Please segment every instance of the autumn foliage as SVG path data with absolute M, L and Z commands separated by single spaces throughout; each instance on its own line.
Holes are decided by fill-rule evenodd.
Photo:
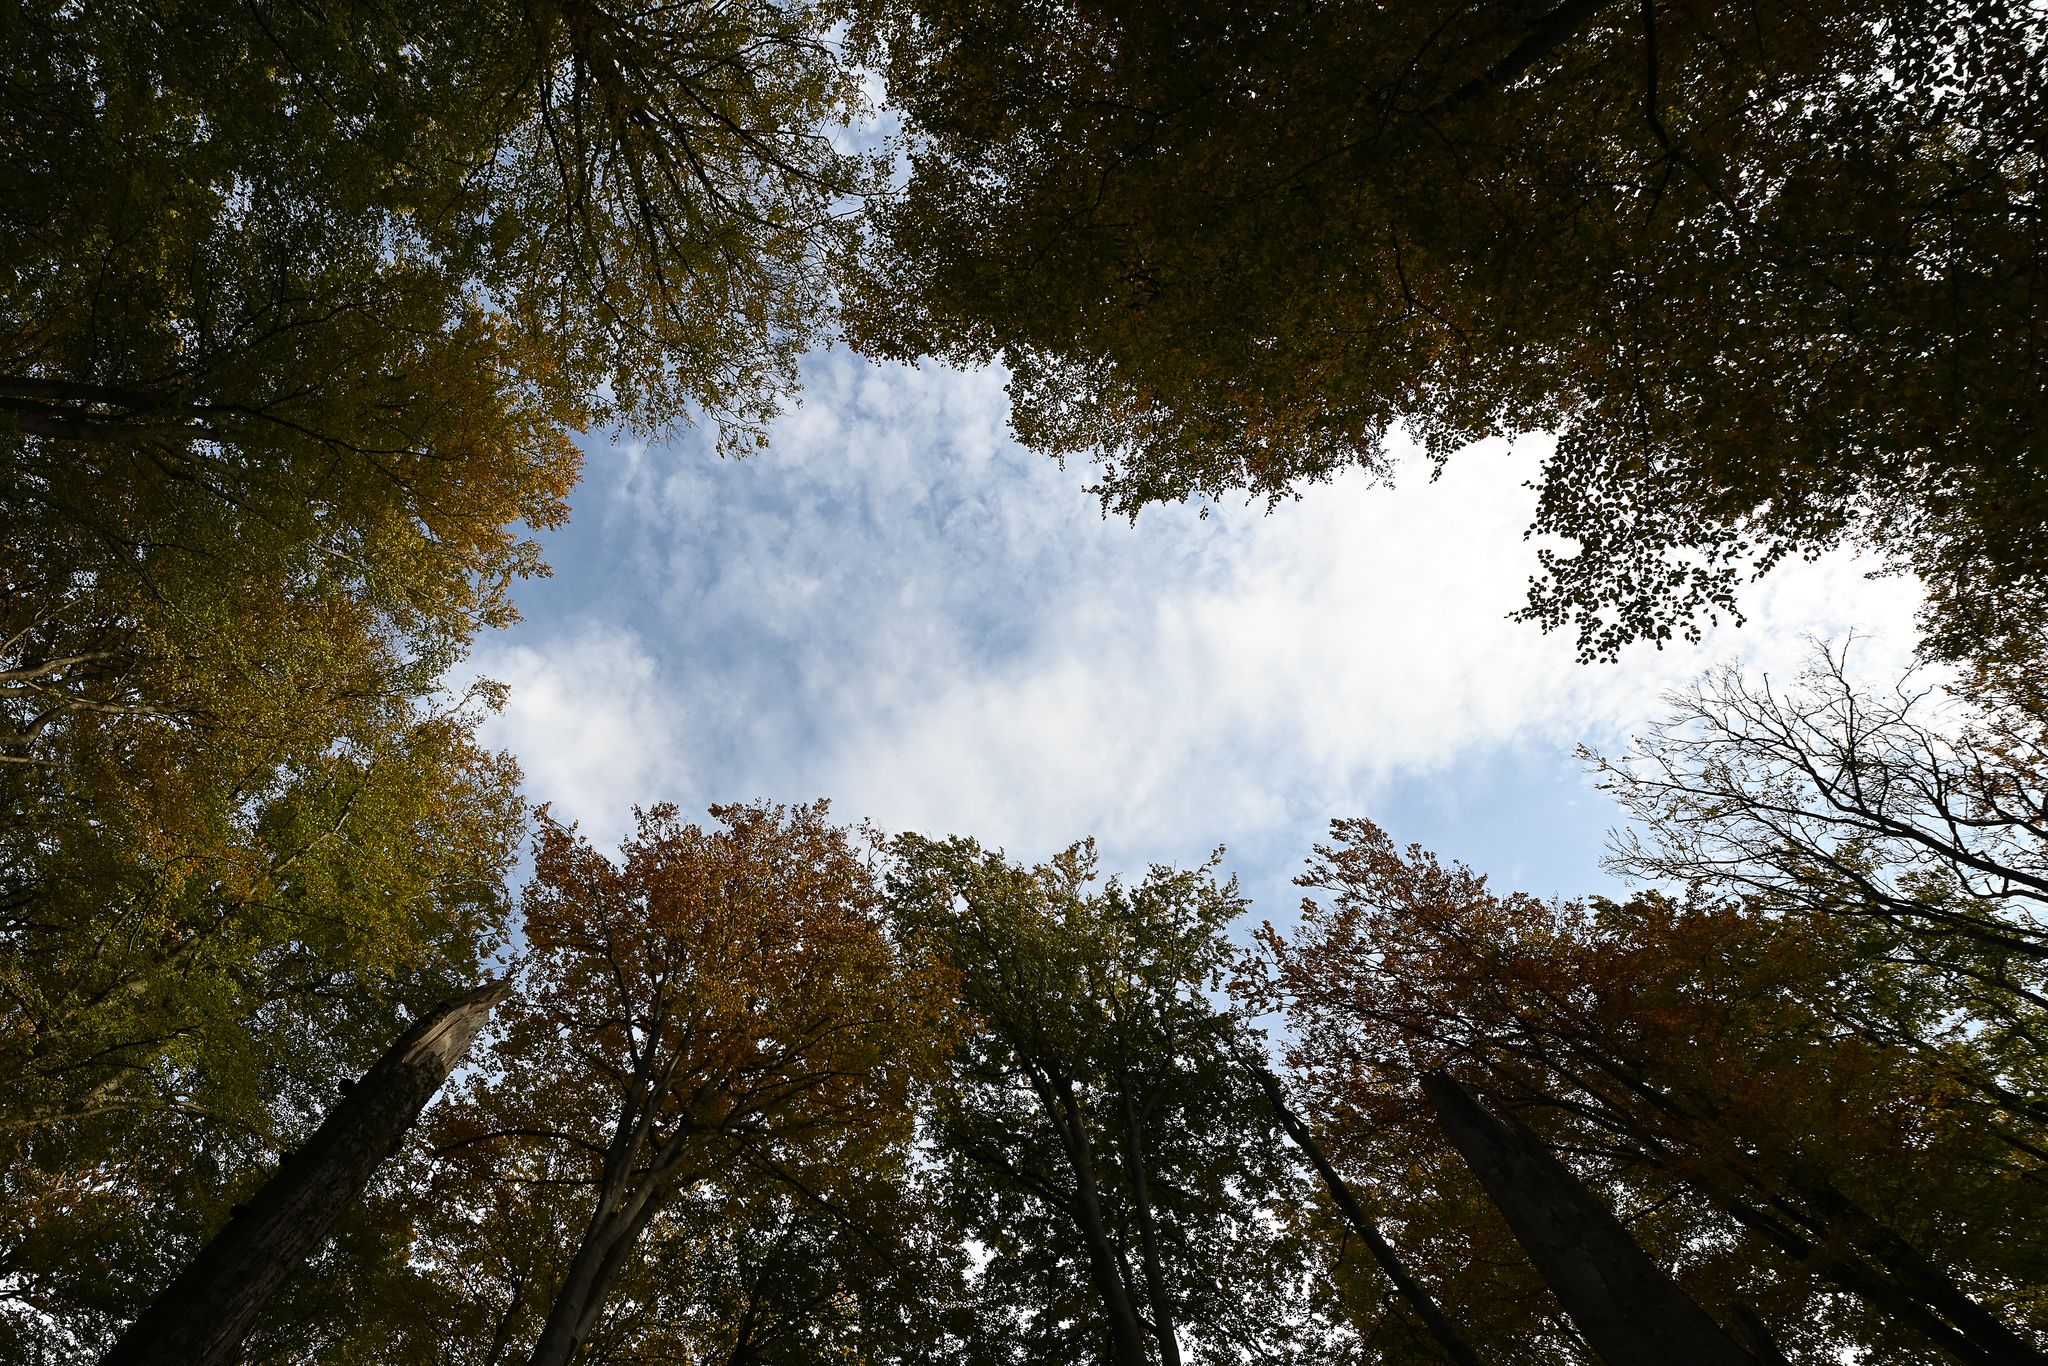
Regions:
M 950 996 L 947 976 L 901 963 L 882 927 L 879 889 L 852 832 L 828 824 L 823 807 L 714 807 L 718 829 L 683 824 L 672 806 L 642 810 L 616 864 L 568 828 L 543 816 L 522 921 L 526 943 L 516 1004 L 459 1101 L 442 1112 L 433 1138 L 460 1189 L 535 1186 L 575 1195 L 560 1205 L 563 1232 L 576 1228 L 541 1284 L 494 1309 L 503 1321 L 531 1313 L 540 1326 L 533 1361 L 566 1361 L 604 1328 L 608 1296 L 643 1256 L 642 1241 L 660 1244 L 671 1207 L 718 1191 L 739 1202 L 763 1181 L 824 1204 L 885 1172 L 909 1141 L 913 1100 L 945 1042 Z M 458 1227 L 444 1256 L 456 1267 L 467 1259 Z M 461 1209 L 479 1196 L 453 1195 Z
M 1514 1148 L 1659 1304 L 1684 1306 L 1720 1361 L 2048 1363 L 2048 479 L 2040 186 L 2048 113 L 2048 9 L 2018 0 L 1321 5 L 1113 0 L 492 0 L 470 5 L 25 1 L 0 15 L 0 1359 L 95 1358 L 191 1267 L 256 1203 L 289 1228 L 307 1139 L 337 1109 L 409 1125 L 430 1075 L 398 1106 L 336 1094 L 437 1002 L 507 1000 L 475 1055 L 397 1152 L 347 1126 L 350 1178 L 319 1193 L 334 1236 L 249 1276 L 247 1362 L 1233 1366 L 1612 1359 L 1466 1129 Z M 1629 820 L 1612 852 L 1631 893 L 1543 902 L 1346 819 L 1310 862 L 1301 917 L 1232 939 L 1247 904 L 1211 862 L 1104 879 L 1089 841 L 1034 863 L 971 840 L 834 825 L 825 804 L 641 808 L 615 857 L 550 813 L 484 731 L 504 689 L 456 677 L 479 633 L 506 626 L 568 504 L 592 432 L 653 438 L 697 422 L 723 456 L 764 446 L 809 348 L 842 335 L 874 357 L 1004 364 L 1018 437 L 1098 464 L 1105 511 L 1240 494 L 1275 502 L 1347 471 L 1390 478 L 1410 437 L 1438 465 L 1484 437 L 1535 438 L 1537 569 L 1521 614 L 1600 658 L 1740 615 L 1742 581 L 1788 559 L 1855 545 L 1922 582 L 1927 671 L 1872 690 L 1828 647 L 1791 683 L 1713 673 L 1620 756 L 1584 755 Z
M 1630 1217 L 1638 1235 L 1710 1309 L 1753 1304 L 1787 1346 L 1854 1341 L 1890 1359 L 1921 1359 L 1936 1342 L 1970 1361 L 2010 1350 L 2043 1327 L 2044 1246 L 2023 1229 L 2045 1187 L 2037 1055 L 2013 1035 L 2014 1021 L 1959 1012 L 1939 973 L 1914 963 L 1903 936 L 1848 919 L 1782 913 L 1763 901 L 1702 894 L 1564 903 L 1490 892 L 1477 874 L 1394 843 L 1370 822 L 1342 821 L 1302 882 L 1317 891 L 1295 932 L 1265 929 L 1266 990 L 1296 1028 L 1290 1055 L 1313 1110 L 1326 1114 L 1342 1156 L 1360 1171 L 1399 1173 L 1378 1189 L 1412 1247 L 1501 1334 L 1558 1332 L 1531 1318 L 1527 1273 L 1498 1270 L 1499 1238 L 1444 1149 L 1413 1082 L 1424 1071 L 1447 1070 L 1570 1158 Z

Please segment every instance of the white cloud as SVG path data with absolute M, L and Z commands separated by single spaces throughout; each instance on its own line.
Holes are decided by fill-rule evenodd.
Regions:
M 651 803 L 653 794 L 686 779 L 688 747 L 655 662 L 634 630 L 614 625 L 588 625 L 553 637 L 545 648 L 499 640 L 486 641 L 471 661 L 471 672 L 509 685 L 506 709 L 486 721 L 483 738 L 518 755 L 530 795 L 553 804 L 556 816 L 578 822 L 599 842 L 615 842 L 630 824 L 630 805 Z
M 617 829 L 632 802 L 832 797 L 839 812 L 899 828 L 968 832 L 1031 856 L 1095 832 L 1112 863 L 1198 856 L 1217 841 L 1303 854 L 1331 815 L 1368 814 L 1401 782 L 1430 774 L 1473 776 L 1510 751 L 1613 742 L 1657 714 L 1657 696 L 1733 652 L 1781 674 L 1795 667 L 1808 633 L 1872 632 L 1869 655 L 1911 647 L 1912 586 L 1868 579 L 1847 556 L 1786 566 L 1746 594 L 1747 628 L 1714 632 L 1703 648 L 1635 649 L 1617 666 L 1577 666 L 1569 640 L 1509 621 L 1535 560 L 1523 536 L 1537 451 L 1483 447 L 1456 458 L 1438 483 L 1415 475 L 1391 490 L 1344 478 L 1279 509 L 1149 510 L 1136 527 L 1101 519 L 1078 471 L 1017 449 L 1007 438 L 1001 374 L 872 366 L 842 353 L 813 360 L 804 405 L 778 424 L 773 449 L 735 465 L 716 462 L 694 438 L 660 451 L 594 450 L 572 527 L 551 547 L 561 579 L 526 596 L 531 622 L 478 661 L 514 688 L 500 735 L 527 764 L 531 788 L 600 830 Z

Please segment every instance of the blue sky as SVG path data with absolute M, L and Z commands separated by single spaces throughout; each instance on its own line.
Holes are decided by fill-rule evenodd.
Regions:
M 1700 647 L 1637 648 L 1616 665 L 1576 665 L 1569 639 L 1509 621 L 1535 560 L 1524 537 L 1540 443 L 1475 447 L 1432 483 L 1419 461 L 1391 489 L 1344 478 L 1281 507 L 1155 508 L 1133 525 L 1101 518 L 1084 470 L 1023 451 L 1009 439 L 1001 372 L 878 366 L 838 350 L 806 361 L 804 401 L 777 424 L 770 448 L 741 462 L 718 461 L 701 431 L 651 446 L 593 437 L 568 527 L 544 539 L 555 574 L 520 591 L 521 625 L 481 641 L 471 667 L 510 685 L 510 703 L 487 733 L 520 756 L 531 793 L 609 843 L 635 803 L 830 798 L 836 815 L 896 830 L 970 834 L 1030 860 L 1094 834 L 1108 871 L 1201 860 L 1219 843 L 1262 917 L 1286 918 L 1299 898 L 1288 883 L 1332 817 L 1359 815 L 1491 874 L 1497 886 L 1550 894 L 1612 888 L 1598 860 L 1614 812 L 1571 758 L 1576 741 L 1611 750 L 1658 715 L 1660 695 L 1729 658 L 1781 676 L 1796 669 L 1809 636 L 1859 631 L 1861 664 L 1881 669 L 1910 651 L 1915 589 L 1839 555 L 1783 567 L 1748 592 L 1749 625 L 1714 632 Z

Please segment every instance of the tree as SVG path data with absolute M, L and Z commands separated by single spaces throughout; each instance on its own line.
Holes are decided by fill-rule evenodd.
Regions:
M 278 1288 L 328 1236 L 341 1214 L 356 1203 L 370 1179 L 402 1141 L 429 1100 L 461 1061 L 507 988 L 495 982 L 443 1004 L 415 1023 L 341 1099 L 308 1142 L 290 1154 L 247 1204 L 235 1206 L 228 1222 L 128 1328 L 104 1361 L 109 1366 L 214 1366 L 236 1359 L 252 1326 Z
M 506 440 L 477 454 L 503 472 L 519 464 L 518 438 L 582 416 L 668 423 L 695 404 L 753 433 L 792 379 L 792 359 L 821 316 L 820 271 L 842 238 L 838 200 L 864 186 L 873 168 L 836 150 L 825 132 L 859 107 L 858 81 L 809 5 L 761 0 L 712 7 L 556 0 L 451 11 L 366 5 L 74 9 L 40 4 L 11 15 L 2 168 L 13 191 L 0 231 L 19 267 L 0 303 L 6 362 L 0 405 L 20 434 L 89 451 L 222 449 L 200 468 L 230 480 L 246 452 L 303 451 L 360 473 L 420 470 L 454 428 Z
M 1809 914 L 1701 889 L 1681 902 L 1650 891 L 1621 902 L 1550 903 L 1489 893 L 1481 877 L 1412 849 L 1403 854 L 1376 826 L 1347 820 L 1303 880 L 1330 898 L 1307 904 L 1297 933 L 1263 932 L 1276 991 L 1298 1033 L 1293 1057 L 1303 1090 L 1330 1115 L 1352 1167 L 1393 1171 L 1444 1143 L 1414 1094 L 1419 1075 L 1443 1069 L 1569 1160 L 1623 1215 L 1635 1237 L 1712 1313 L 1737 1320 L 1748 1305 L 1794 1355 L 1856 1347 L 1890 1360 L 2039 1361 L 2048 1324 L 2038 1292 L 2048 1249 L 2029 1233 L 2032 1206 L 2048 1195 L 2039 1107 L 2038 1021 L 1980 1014 L 1948 993 L 1946 976 L 1892 952 L 1903 933 L 1881 919 Z M 1439 1166 L 1432 1185 L 1388 1189 L 1424 1253 L 1469 1235 L 1457 1174 Z M 1478 1297 L 1465 1298 L 1481 1325 L 1502 1311 Z
M 902 836 L 891 849 L 890 912 L 907 949 L 957 974 L 967 1027 L 931 1122 L 944 1195 L 963 1234 L 989 1251 L 972 1285 L 996 1361 L 1216 1362 L 1279 1356 L 1310 1361 L 1343 1341 L 1315 1318 L 1304 1289 L 1309 1261 L 1281 1218 L 1299 1192 L 1301 1176 L 1274 1142 L 1255 1087 L 1237 1059 L 1253 1041 L 1243 1016 L 1211 998 L 1231 954 L 1223 930 L 1243 906 L 1233 886 L 1217 884 L 1210 869 L 1156 869 L 1132 888 L 1112 880 L 1096 891 L 1093 844 L 1076 845 L 1043 866 L 1023 867 L 968 840 Z
M 861 1364 L 959 1362 L 968 1350 L 958 1313 L 966 1251 L 950 1239 L 951 1226 L 924 1199 L 914 1168 L 861 1172 L 835 1186 L 830 1208 L 771 1180 L 723 1193 L 717 1203 L 684 1216 L 688 1235 L 662 1240 L 660 1259 L 649 1266 L 649 1282 L 667 1292 L 644 1301 L 649 1322 L 668 1321 L 668 1331 L 706 1358 L 740 1366 L 770 1366 L 838 1359 Z
M 1742 576 L 1845 541 L 1875 549 L 1928 584 L 1934 649 L 1954 654 L 2037 647 L 2048 569 L 2036 528 L 2048 515 L 2039 446 L 2048 392 L 2039 379 L 2043 252 L 2036 178 L 2048 20 L 2016 0 L 1799 6 L 1604 3 L 1354 6 L 923 0 L 856 6 L 905 124 L 909 186 L 875 212 L 872 276 L 851 317 L 859 344 L 884 354 L 1005 363 L 1018 435 L 1046 452 L 1098 457 L 1105 511 L 1239 490 L 1272 500 L 1351 467 L 1387 475 L 1389 433 L 1404 428 L 1438 460 L 1485 436 L 1554 431 L 1531 533 L 1551 538 L 1523 614 L 1550 627 L 1574 623 L 1585 655 L 1698 631 L 1703 615 L 1736 615 Z
M 1671 701 L 1671 714 L 1619 760 L 1581 752 L 1639 828 L 1618 834 L 1611 859 L 1617 871 L 1646 880 L 1737 888 L 1810 913 L 1879 916 L 1921 941 L 1923 954 L 1979 963 L 1993 975 L 1984 985 L 2013 992 L 2048 959 L 2048 710 L 2025 679 L 1982 668 L 1941 681 L 1910 673 L 1884 692 L 1858 688 L 1848 674 L 1846 648 L 1821 647 L 1789 689 L 1724 668 Z M 1949 940 L 1967 941 L 1957 952 L 1943 948 Z
M 416 1015 L 475 980 L 504 932 L 504 882 L 525 825 L 514 766 L 475 744 L 476 708 L 417 716 L 401 703 L 371 698 L 341 738 L 293 737 L 285 770 L 149 771 L 146 748 L 134 777 L 168 806 L 164 827 L 119 801 L 96 808 L 64 790 L 96 776 L 58 769 L 52 797 L 67 804 L 62 825 L 14 824 L 0 839 L 0 876 L 11 880 L 0 948 L 0 1200 L 13 1214 L 0 1236 L 0 1356 L 87 1357 L 158 1291 L 277 1158 L 313 1130 L 341 1080 L 357 1073 L 387 1045 L 402 1011 Z
M 688 1334 L 700 1314 L 636 1316 L 645 1296 L 619 1296 L 647 1265 L 687 1265 L 702 1229 L 687 1207 L 709 1203 L 715 1227 L 742 1238 L 773 1189 L 818 1206 L 876 1186 L 907 1149 L 914 1092 L 941 1047 L 950 998 L 943 977 L 899 962 L 881 923 L 879 892 L 850 831 L 829 825 L 823 803 L 807 807 L 729 806 L 712 809 L 722 829 L 683 825 L 672 806 L 644 810 L 615 864 L 566 827 L 544 816 L 523 909 L 528 951 L 516 977 L 519 994 L 477 1074 L 436 1124 L 437 1149 L 450 1160 L 456 1200 L 484 1203 L 494 1185 L 571 1193 L 564 1219 L 506 1225 L 544 1245 L 510 1256 L 518 1288 L 499 1320 L 535 1366 L 569 1362 L 594 1343 L 645 1351 Z M 458 1241 L 445 1257 L 458 1271 L 473 1258 Z M 859 1296 L 860 1287 L 838 1285 L 823 1294 Z
M 575 1360 L 587 1362 L 698 1361 L 750 1366 L 835 1359 L 872 1366 L 963 1361 L 958 1285 L 966 1256 L 925 1196 L 915 1167 L 902 1149 L 835 1176 L 827 1191 L 804 1192 L 759 1171 L 729 1165 L 712 1179 L 679 1188 L 658 1213 L 612 1287 L 609 1308 Z M 523 1360 L 549 1313 L 552 1293 L 575 1250 L 573 1232 L 585 1222 L 588 1187 L 552 1155 L 529 1151 L 519 1167 L 502 1159 L 488 1181 L 419 1147 L 391 1192 L 379 1219 L 405 1237 L 412 1266 L 390 1282 L 360 1287 L 381 1307 L 377 1316 L 337 1315 L 319 1359 L 391 1366 L 495 1366 Z
M 389 1037 L 400 1006 L 418 1011 L 470 979 L 502 931 L 503 881 L 523 819 L 510 764 L 475 745 L 476 697 L 451 703 L 439 689 L 477 631 L 511 621 L 510 585 L 544 568 L 528 533 L 560 524 L 579 461 L 572 434 L 598 421 L 652 430 L 708 415 L 728 451 L 747 448 L 794 380 L 794 358 L 820 320 L 826 260 L 843 238 L 838 204 L 869 172 L 825 135 L 858 87 L 808 8 L 781 4 L 287 5 L 23 5 L 0 17 L 0 253 L 10 265 L 0 289 L 0 1109 L 0 1191 L 30 1218 L 10 1227 L 0 1266 L 10 1323 L 118 1322 L 246 1178 L 311 1126 L 335 1078 L 357 1072 Z M 166 1152 L 191 1159 L 186 1190 L 166 1191 Z
M 1443 1133 L 1483 1187 L 1586 1342 L 1607 1366 L 1666 1366 L 1670 1363 L 1697 1363 L 1701 1366 L 1784 1366 L 1783 1357 L 1764 1339 L 1768 1355 L 1753 1355 L 1689 1297 L 1637 1244 L 1611 1209 L 1527 1130 L 1503 1124 L 1446 1072 L 1425 1072 L 1420 1081 Z
M 1395 1248 L 1388 1242 L 1347 1181 L 1335 1169 L 1310 1130 L 1293 1111 L 1277 1078 L 1261 1061 L 1254 1072 L 1284 1132 L 1315 1168 L 1326 1192 L 1342 1218 L 1347 1232 L 1357 1235 L 1410 1310 L 1421 1320 L 1441 1354 L 1456 1366 L 1481 1366 L 1479 1357 L 1427 1288 L 1417 1281 Z
M 0 250 L 12 264 L 0 306 L 0 812 L 18 839 L 0 896 L 21 906 L 95 866 L 74 831 L 112 825 L 173 863 L 247 836 L 243 794 L 282 782 L 303 756 L 354 743 L 368 713 L 389 705 L 430 707 L 437 680 L 478 629 L 511 621 L 510 582 L 541 569 L 536 547 L 514 530 L 559 525 L 578 461 L 569 433 L 596 419 L 659 427 L 705 411 L 743 446 L 787 387 L 822 294 L 815 279 L 839 235 L 832 206 L 864 173 L 821 133 L 854 87 L 804 9 L 767 3 L 711 6 L 542 5 L 455 10 L 379 6 L 27 6 L 0 20 L 11 59 L 0 77 Z

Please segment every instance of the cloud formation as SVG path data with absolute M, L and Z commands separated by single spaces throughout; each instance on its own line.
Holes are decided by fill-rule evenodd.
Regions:
M 510 704 L 487 724 L 491 741 L 519 756 L 530 796 L 553 804 L 560 816 L 587 821 L 611 835 L 622 828 L 627 807 L 686 781 L 690 748 L 671 721 L 664 681 L 636 631 L 625 625 L 600 621 L 571 625 L 550 635 L 545 646 L 493 641 L 474 664 L 477 672 L 509 685 Z
M 875 366 L 840 352 L 812 358 L 804 405 L 779 422 L 771 449 L 738 464 L 718 462 L 695 434 L 658 449 L 593 447 L 571 525 L 549 545 L 558 576 L 523 595 L 529 621 L 480 649 L 476 667 L 513 687 L 495 736 L 523 757 L 531 790 L 602 837 L 617 833 L 632 802 L 833 797 L 837 812 L 897 829 L 971 833 L 1034 858 L 1093 832 L 1112 866 L 1197 858 L 1220 842 L 1245 853 L 1255 890 L 1275 889 L 1333 815 L 1372 814 L 1396 829 L 1419 781 L 1475 790 L 1551 781 L 1575 740 L 1611 745 L 1658 713 L 1657 696 L 1732 653 L 1781 675 L 1796 667 L 1807 634 L 1869 633 L 1866 658 L 1911 647 L 1912 585 L 1868 578 L 1847 555 L 1784 567 L 1747 593 L 1748 627 L 1714 632 L 1701 648 L 1637 649 L 1616 666 L 1575 665 L 1570 641 L 1509 621 L 1535 560 L 1524 539 L 1538 449 L 1475 448 L 1432 483 L 1418 464 L 1390 490 L 1345 477 L 1280 507 L 1149 510 L 1136 526 L 1101 519 L 1084 473 L 1021 450 L 1007 438 L 1001 373 Z M 1525 810 L 1532 831 L 1560 818 L 1555 791 L 1494 792 L 1488 809 Z

